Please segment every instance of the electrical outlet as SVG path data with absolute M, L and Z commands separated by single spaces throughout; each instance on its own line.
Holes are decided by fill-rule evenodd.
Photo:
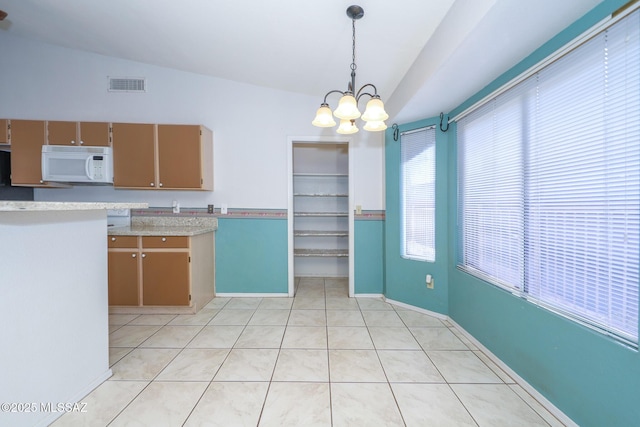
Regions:
M 221 207 L 221 211 L 220 213 L 224 215 L 228 213 L 228 209 L 227 204 L 222 204 Z
M 362 206 L 360 205 L 356 205 L 356 213 L 357 215 L 361 215 L 362 213 Z
M 434 287 L 434 281 L 433 277 L 429 274 L 427 274 L 426 277 L 426 284 L 428 289 L 433 289 Z

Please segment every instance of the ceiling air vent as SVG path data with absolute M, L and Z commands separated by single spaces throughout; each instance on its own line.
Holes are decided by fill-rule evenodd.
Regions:
M 142 78 L 125 78 L 109 77 L 109 84 L 108 91 L 113 92 L 146 92 L 146 79 Z

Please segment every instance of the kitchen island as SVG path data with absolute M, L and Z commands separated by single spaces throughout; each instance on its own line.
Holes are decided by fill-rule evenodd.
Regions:
M 108 252 L 109 256 L 109 292 L 110 314 L 195 314 L 215 297 L 215 232 L 217 228 L 217 217 L 159 217 L 133 217 L 130 226 L 109 228 Z
M 0 414 L 0 425 L 22 426 L 47 425 L 68 410 L 91 410 L 75 403 L 111 376 L 108 359 L 107 249 L 104 243 L 107 238 L 106 209 L 146 208 L 147 204 L 131 203 L 4 202 L 0 203 L 0 309 L 2 324 L 0 330 L 0 402 L 4 405 Z

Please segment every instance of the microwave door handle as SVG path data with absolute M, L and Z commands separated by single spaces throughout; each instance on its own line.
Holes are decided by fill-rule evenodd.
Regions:
M 91 180 L 95 179 L 91 173 L 91 169 L 90 166 L 92 166 L 92 164 L 93 156 L 88 156 L 85 162 L 85 168 L 86 176 Z

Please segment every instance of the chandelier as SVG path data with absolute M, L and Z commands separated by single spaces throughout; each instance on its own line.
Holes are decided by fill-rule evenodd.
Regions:
M 318 127 L 332 127 L 336 125 L 333 116 L 341 120 L 337 132 L 341 134 L 353 134 L 359 130 L 356 124 L 356 119 L 360 118 L 365 122 L 364 129 L 368 131 L 381 131 L 387 128 L 384 121 L 389 117 L 384 108 L 384 104 L 377 93 L 377 89 L 373 84 L 367 83 L 355 92 L 355 79 L 357 66 L 355 62 L 355 22 L 364 16 L 364 11 L 362 7 L 353 4 L 345 10 L 347 15 L 352 21 L 352 49 L 351 80 L 346 91 L 334 90 L 330 91 L 325 95 L 324 100 L 317 112 L 312 124 Z M 326 99 L 332 93 L 340 93 L 342 96 L 339 101 L 337 108 L 332 112 Z M 366 95 L 370 98 L 362 115 L 358 108 L 358 103 L 361 97 Z M 373 94 L 366 92 L 366 88 L 373 88 Z

